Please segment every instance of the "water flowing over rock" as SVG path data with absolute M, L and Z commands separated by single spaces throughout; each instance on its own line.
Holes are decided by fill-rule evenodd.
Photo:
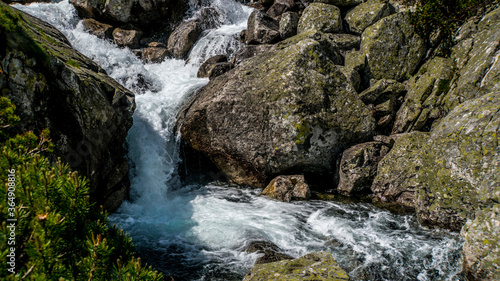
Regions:
M 286 280 L 317 280 L 340 281 L 347 281 L 349 278 L 345 271 L 340 267 L 330 253 L 326 252 L 317 252 L 313 253 L 310 253 L 297 259 L 292 260 L 288 260 L 270 263 L 255 265 L 245 277 L 242 281 Z
M 426 51 L 425 43 L 423 39 L 413 31 L 408 19 L 408 13 L 404 12 L 383 18 L 376 23 L 365 29 L 362 35 L 361 50 L 366 57 L 367 63 L 367 67 L 366 72 L 369 77 L 375 79 L 391 79 L 399 81 L 408 79 L 416 70 L 424 56 Z
M 294 258 L 290 256 L 281 252 L 280 253 L 281 249 L 276 245 L 270 242 L 264 241 L 251 241 L 245 247 L 245 251 L 248 253 L 258 253 L 264 255 L 260 257 L 255 261 L 255 264 L 262 264 L 280 261 L 283 260 L 290 260 Z
M 168 40 L 168 49 L 175 57 L 180 59 L 185 57 L 189 52 L 194 44 L 198 39 L 202 31 L 201 27 L 198 21 L 194 20 L 192 21 L 184 22 L 179 25 L 173 32 L 170 36 Z
M 93 19 L 85 19 L 81 21 L 81 22 L 85 30 L 94 35 L 102 39 L 106 38 L 108 39 L 112 39 L 113 28 L 112 26 L 107 24 L 101 23 Z
M 139 45 L 140 40 L 143 34 L 143 32 L 139 30 L 129 29 L 115 28 L 112 34 L 114 43 L 120 47 L 137 48 Z
M 279 176 L 273 179 L 268 185 L 262 192 L 261 194 L 277 199 L 284 202 L 289 202 L 292 200 L 308 200 L 311 196 L 309 185 L 306 183 L 303 175 L 293 175 L 291 176 Z
M 343 31 L 341 13 L 339 8 L 335 6 L 321 3 L 312 3 L 304 10 L 302 15 L 299 20 L 298 27 L 298 33 L 306 31 L 314 30 L 327 33 L 342 33 Z
M 70 0 L 70 3 L 74 5 L 81 17 L 86 18 L 92 18 L 106 22 L 123 24 L 128 23 L 134 24 L 141 28 L 155 27 L 159 22 L 172 24 L 182 19 L 186 10 L 186 1 L 178 0 L 158 0 L 154 1 L 138 0 L 110 0 L 106 1 L 94 0 Z
M 314 33 L 304 33 L 277 44 L 276 49 L 245 60 L 229 72 L 213 80 L 196 94 L 194 98 L 184 106 L 178 117 L 177 126 L 188 143 L 195 149 L 203 152 L 236 184 L 264 187 L 273 176 L 286 173 L 295 170 L 303 172 L 324 173 L 332 170 L 332 160 L 353 143 L 358 143 L 373 137 L 374 121 L 370 112 L 357 96 L 353 87 L 335 64 L 341 62 L 340 53 L 326 40 L 315 41 Z
M 166 58 L 170 55 L 170 53 L 164 44 L 163 44 L 156 42 L 151 42 L 145 50 L 143 50 L 141 55 L 141 59 L 147 62 L 156 63 L 160 63 Z
M 9 15 L 16 20 L 17 28 L 10 30 L 0 28 L 0 32 L 8 32 L 0 36 L 0 57 L 2 68 L 0 75 L 0 87 L 3 95 L 8 96 L 17 107 L 17 114 L 22 118 L 21 126 L 23 131 L 33 130 L 39 132 L 45 128 L 50 129 L 52 141 L 55 145 L 54 154 L 90 180 L 91 198 L 109 210 L 117 208 L 128 195 L 128 163 L 124 156 L 126 152 L 123 146 L 128 129 L 132 126 L 132 114 L 135 108 L 134 95 L 105 74 L 99 66 L 72 48 L 65 36 L 52 26 L 40 20 L 11 8 L 0 2 L 1 14 Z

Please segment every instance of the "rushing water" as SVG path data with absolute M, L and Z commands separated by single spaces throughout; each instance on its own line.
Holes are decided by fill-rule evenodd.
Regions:
M 143 64 L 130 50 L 118 48 L 109 41 L 99 39 L 84 32 L 72 6 L 66 1 L 55 4 L 35 4 L 17 7 L 54 25 L 66 35 L 74 47 L 101 65 L 109 75 L 136 93 L 137 110 L 134 115 L 134 122 L 127 139 L 131 169 L 131 201 L 126 202 L 109 218 L 129 233 L 143 258 L 159 270 L 180 280 L 241 280 L 258 256 L 243 252 L 244 245 L 252 240 L 264 240 L 277 244 L 284 252 L 297 257 L 312 251 L 330 251 L 353 280 L 461 280 L 461 242 L 458 235 L 449 232 L 422 228 L 413 215 L 396 215 L 364 203 L 346 203 L 322 201 L 283 203 L 258 196 L 259 190 L 213 184 L 204 186 L 181 186 L 175 170 L 179 160 L 176 139 L 173 133 L 176 115 L 183 102 L 197 89 L 209 82 L 195 77 L 201 62 L 213 55 L 234 52 L 238 49 L 237 35 L 245 28 L 250 9 L 232 0 L 212 0 L 209 5 L 219 10 L 221 27 L 205 31 L 192 50 L 187 64 L 181 60 L 169 59 L 159 64 Z

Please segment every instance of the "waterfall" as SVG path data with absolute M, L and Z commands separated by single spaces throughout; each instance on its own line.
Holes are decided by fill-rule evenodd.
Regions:
M 128 155 L 130 164 L 131 196 L 110 218 L 111 223 L 115 223 L 130 234 L 141 257 L 157 269 L 180 280 L 240 280 L 256 260 L 258 254 L 245 252 L 241 249 L 249 240 L 267 240 L 277 245 L 287 254 L 297 257 L 312 251 L 330 251 L 354 280 L 461 280 L 461 242 L 458 235 L 444 230 L 430 230 L 420 226 L 414 215 L 400 215 L 376 208 L 370 204 L 317 201 L 283 203 L 258 196 L 259 191 L 243 187 L 222 186 L 217 184 L 182 186 L 176 173 L 178 161 L 178 146 L 173 130 L 176 115 L 183 103 L 198 89 L 208 83 L 208 79 L 197 78 L 196 73 L 200 64 L 213 55 L 226 53 L 233 54 L 239 47 L 237 36 L 245 27 L 251 9 L 232 0 L 213 0 L 201 2 L 219 11 L 221 26 L 204 32 L 191 51 L 188 61 L 168 59 L 158 64 L 145 64 L 128 49 L 120 49 L 108 40 L 103 40 L 84 32 L 73 7 L 66 1 L 48 4 L 15 5 L 20 9 L 52 24 L 66 35 L 75 48 L 96 62 L 112 77 L 136 94 L 137 109 L 134 115 L 134 124 L 127 137 Z M 200 6 L 193 4 L 189 16 L 196 15 Z

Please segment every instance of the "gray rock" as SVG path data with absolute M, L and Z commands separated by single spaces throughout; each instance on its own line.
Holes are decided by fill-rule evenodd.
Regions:
M 366 65 L 366 58 L 365 54 L 359 51 L 350 51 L 352 52 L 347 52 L 345 56 L 345 66 L 349 68 L 353 69 L 358 72 L 364 70 Z
M 274 45 L 266 44 L 262 44 L 264 45 L 246 45 L 239 49 L 235 56 L 232 60 L 232 63 L 235 65 L 240 63 L 246 59 L 253 57 L 259 54 L 261 54 L 274 49 Z
M 221 17 L 219 12 L 218 10 L 214 8 L 209 7 L 207 8 L 202 8 L 200 12 L 200 18 L 201 27 L 203 30 L 216 28 L 221 26 L 223 22 L 221 21 Z
M 280 40 L 279 26 L 279 22 L 275 20 L 266 14 L 256 9 L 250 16 L 248 20 L 248 24 L 246 34 L 247 44 L 266 44 L 275 43 Z
M 114 37 L 112 36 L 113 30 L 113 26 L 107 24 L 101 23 L 93 19 L 85 19 L 81 21 L 85 31 L 86 31 L 102 39 L 111 39 Z
M 115 28 L 112 34 L 114 42 L 117 45 L 121 47 L 136 48 L 139 46 L 139 42 L 143 34 L 143 32 L 138 30 L 128 30 L 120 28 Z
M 186 57 L 192 47 L 197 40 L 200 35 L 202 31 L 201 27 L 198 21 L 189 21 L 182 23 L 173 31 L 168 40 L 168 49 L 175 57 L 180 59 Z
M 287 12 L 282 15 L 279 25 L 279 29 L 281 38 L 284 39 L 291 37 L 297 34 L 297 29 L 299 18 L 298 14 L 295 12 Z
M 265 195 L 276 199 L 280 201 L 287 202 L 294 200 L 308 200 L 311 196 L 311 192 L 308 184 L 306 183 L 303 175 L 294 175 L 290 176 L 279 176 L 273 179 L 262 192 L 261 195 Z
M 303 11 L 302 15 L 299 20 L 298 27 L 298 33 L 313 30 L 328 33 L 343 33 L 342 21 L 340 9 L 336 6 L 320 3 L 312 3 Z
M 382 0 L 370 0 L 355 7 L 355 8 L 348 12 L 345 18 L 350 32 L 361 34 L 367 27 L 375 23 L 382 18 L 390 15 L 390 9 L 386 1 Z
M 405 97 L 405 101 L 397 113 L 396 120 L 392 132 L 395 133 L 402 133 L 417 130 L 430 130 L 434 121 L 444 116 L 445 111 L 441 105 L 441 100 L 449 91 L 451 80 L 454 74 L 454 66 L 451 59 L 436 57 L 422 66 L 418 73 L 409 80 L 408 87 L 408 93 Z
M 256 260 L 255 264 L 262 264 L 280 261 L 285 260 L 290 260 L 294 257 L 281 252 L 282 250 L 276 245 L 270 242 L 264 241 L 251 241 L 245 247 L 245 252 L 250 253 L 256 253 L 263 254 Z
M 128 175 L 128 163 L 125 157 L 126 153 L 123 144 L 133 121 L 132 117 L 135 107 L 134 95 L 107 75 L 97 64 L 74 49 L 64 35 L 52 26 L 40 20 L 11 8 L 0 2 L 2 11 L 7 11 L 19 19 L 17 29 L 2 39 L 0 63 L 4 72 L 0 73 L 0 88 L 2 95 L 6 96 L 17 106 L 17 112 L 21 119 L 20 130 L 39 132 L 47 127 L 50 131 L 50 137 L 55 145 L 53 159 L 58 157 L 90 181 L 90 199 L 110 211 L 115 210 L 128 195 L 129 188 Z M 19 44 L 18 38 L 23 38 L 27 44 Z
M 339 183 L 337 190 L 344 195 L 349 196 L 357 196 L 369 193 L 371 191 L 370 188 L 377 172 L 377 166 L 379 162 L 387 153 L 391 148 L 381 142 L 369 142 L 356 145 L 344 151 L 340 162 L 339 171 Z
M 314 252 L 293 260 L 287 260 L 270 263 L 254 265 L 254 266 L 243 279 L 243 281 L 253 281 L 274 280 L 304 280 L 304 271 L 310 276 L 314 276 L 314 280 L 348 281 L 349 278 L 345 271 L 339 266 L 331 254 L 327 252 Z
M 336 43 L 338 45 L 340 49 L 345 50 L 359 49 L 360 48 L 361 38 L 362 37 L 350 34 L 328 34 L 329 39 Z
M 407 13 L 399 13 L 384 18 L 365 29 L 362 35 L 361 50 L 366 56 L 367 60 L 367 72 L 372 79 L 390 79 L 400 81 L 408 79 L 416 70 L 424 56 L 426 51 L 424 40 L 414 32 L 412 27 L 409 22 Z
M 232 63 L 228 62 L 219 62 L 221 63 L 216 63 L 211 66 L 208 72 L 208 77 L 210 80 L 223 74 L 227 72 L 233 68 L 234 66 Z
M 206 60 L 200 67 L 197 74 L 197 77 L 202 78 L 209 77 L 209 73 L 212 68 L 214 64 L 218 63 L 227 62 L 228 58 L 226 55 L 216 55 Z
M 257 187 L 263 187 L 268 183 L 268 179 L 291 170 L 315 173 L 331 172 L 334 159 L 347 147 L 371 138 L 374 134 L 374 120 L 369 110 L 358 97 L 353 87 L 335 63 L 342 61 L 338 49 L 322 36 L 316 36 L 315 31 L 298 35 L 279 43 L 271 50 L 243 61 L 232 70 L 212 80 L 194 96 L 179 113 L 177 126 L 190 146 L 206 155 L 235 183 Z
M 394 80 L 381 79 L 377 81 L 371 86 L 367 89 L 362 92 L 359 95 L 362 101 L 367 104 L 373 104 L 378 105 L 383 103 L 390 99 L 392 99 L 397 96 L 403 93 L 406 89 L 404 85 Z
M 266 12 L 266 14 L 275 19 L 279 21 L 280 21 L 281 17 L 281 15 L 289 10 L 289 9 L 286 5 L 279 3 L 274 3 Z
M 348 80 L 352 85 L 356 91 L 358 91 L 360 87 L 361 82 L 361 78 L 360 77 L 359 72 L 352 68 L 351 68 L 343 66 L 339 67 L 340 71 L 345 75 Z
M 461 232 L 464 240 L 463 253 L 463 267 L 464 273 L 468 280 L 500 280 L 500 267 L 498 261 L 500 254 L 500 205 L 496 204 L 492 206 L 477 212 L 474 220 L 468 220 Z
M 142 60 L 153 63 L 161 63 L 164 59 L 170 55 L 170 52 L 165 48 L 164 44 L 162 44 L 157 42 L 153 42 L 149 44 L 149 47 L 142 51 L 141 56 Z
M 367 0 L 314 0 L 315 3 L 322 3 L 338 6 L 344 7 L 342 6 L 353 6 L 358 5 L 366 1 Z

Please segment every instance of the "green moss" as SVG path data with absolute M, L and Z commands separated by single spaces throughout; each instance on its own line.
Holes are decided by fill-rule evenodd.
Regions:
M 81 68 L 78 62 L 74 60 L 69 60 L 65 62 L 67 63 L 65 64 L 67 64 L 74 67 L 79 68 Z M 85 80 L 84 82 L 86 82 Z
M 295 141 L 296 144 L 304 144 L 307 139 L 311 133 L 312 131 L 308 124 L 304 122 L 300 122 L 302 123 L 295 123 L 297 124 L 292 123 L 292 124 L 297 131 L 297 133 Z

